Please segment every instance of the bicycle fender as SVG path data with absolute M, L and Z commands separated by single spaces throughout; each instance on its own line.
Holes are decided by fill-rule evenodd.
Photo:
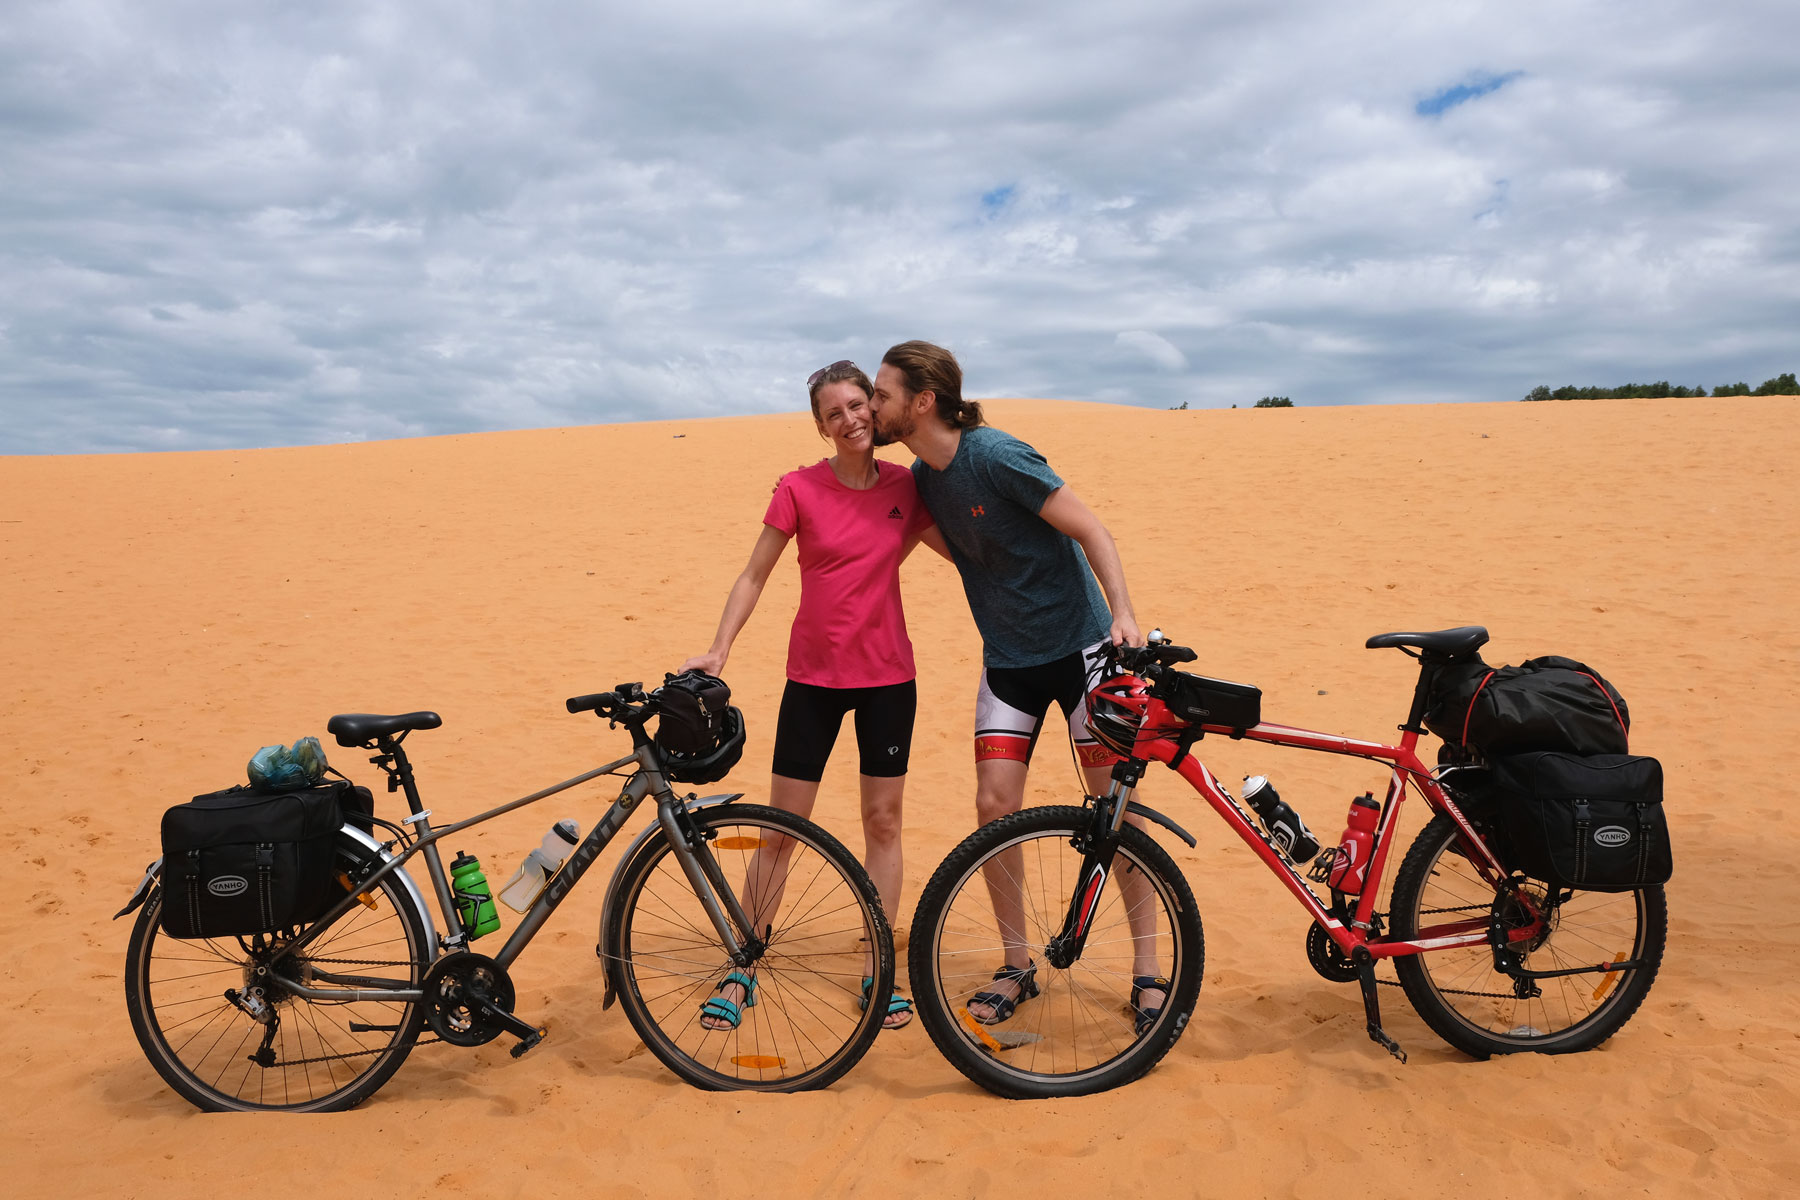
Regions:
M 437 934 L 431 912 L 413 879 L 403 867 L 390 872 L 397 879 L 409 902 L 422 923 L 427 936 L 426 944 L 434 953 L 439 944 Z M 347 837 L 374 854 L 383 862 L 391 861 L 393 856 L 371 836 L 355 826 L 346 824 L 339 831 L 339 837 Z
M 613 978 L 614 964 L 605 957 L 604 939 L 607 922 L 621 884 L 624 869 L 644 843 L 661 833 L 660 822 L 652 821 L 638 834 L 621 855 L 610 880 L 602 905 L 596 944 L 596 956 L 600 959 L 603 969 L 603 1011 L 610 1009 L 617 997 Z M 729 793 L 695 798 L 686 803 L 686 808 L 690 811 L 714 807 L 732 802 L 743 797 L 744 793 Z
M 1197 848 L 1196 839 L 1184 829 L 1167 816 L 1136 801 L 1127 801 L 1127 811 L 1150 820 L 1174 833 L 1191 848 Z
M 115 914 L 112 919 L 116 920 L 131 913 L 143 905 L 159 878 L 163 859 L 159 857 L 149 865 L 143 877 L 137 886 L 125 907 Z

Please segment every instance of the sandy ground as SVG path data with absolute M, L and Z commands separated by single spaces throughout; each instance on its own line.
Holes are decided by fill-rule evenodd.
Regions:
M 11 877 L 1 1151 L 12 1196 L 225 1194 L 251 1186 L 473 1196 L 843 1194 L 1007 1195 L 1048 1185 L 1134 1195 L 1793 1195 L 1800 1166 L 1800 909 L 1787 756 L 1800 686 L 1799 401 L 1738 398 L 1184 413 L 1015 400 L 991 405 L 994 422 L 1038 445 L 1115 532 L 1141 618 L 1198 649 L 1208 673 L 1260 683 L 1271 720 L 1385 738 L 1404 714 L 1412 664 L 1361 642 L 1384 630 L 1486 623 L 1493 663 L 1564 652 L 1599 666 L 1632 702 L 1634 748 L 1664 760 L 1677 850 L 1668 959 L 1643 1010 L 1609 1045 L 1582 1056 L 1470 1061 L 1441 1044 L 1390 990 L 1387 1023 L 1412 1056 L 1403 1067 L 1366 1040 L 1354 987 L 1320 981 L 1303 959 L 1304 917 L 1275 881 L 1165 772 L 1145 794 L 1201 835 L 1198 851 L 1167 841 L 1192 882 L 1207 929 L 1206 977 L 1194 1021 L 1167 1061 L 1136 1086 L 1080 1101 L 1009 1104 L 967 1084 L 917 1027 L 884 1037 L 859 1067 L 829 1092 L 789 1097 L 695 1092 L 645 1054 L 619 1009 L 602 1013 L 594 944 L 602 887 L 579 890 L 516 968 L 521 1010 L 553 1031 L 530 1056 L 423 1046 L 380 1094 L 352 1114 L 294 1121 L 198 1115 L 160 1082 L 132 1039 L 120 986 L 128 921 L 109 922 L 151 858 L 163 808 L 237 779 L 257 746 L 317 732 L 333 712 L 437 709 L 445 725 L 410 742 L 432 807 L 464 816 L 622 753 L 621 735 L 562 711 L 563 697 L 659 674 L 705 646 L 777 475 L 824 452 L 801 415 L 613 426 L 289 450 L 0 460 L 0 750 L 10 774 L 0 835 Z M 917 889 L 972 822 L 970 728 L 979 646 L 952 570 L 922 554 L 904 572 L 923 701 L 908 799 L 905 927 Z M 727 671 L 751 724 L 752 746 L 730 784 L 760 794 L 798 580 L 789 556 Z M 1262 769 L 1329 839 L 1352 795 L 1384 779 L 1364 764 L 1209 740 L 1208 761 L 1223 779 Z M 592 821 L 611 797 L 598 788 L 495 821 L 465 841 L 501 875 L 556 815 Z M 856 846 L 854 757 L 840 751 L 817 815 Z M 1071 771 L 1051 752 L 1035 774 L 1033 802 L 1067 801 Z M 341 750 L 337 762 L 366 783 L 375 771 Z

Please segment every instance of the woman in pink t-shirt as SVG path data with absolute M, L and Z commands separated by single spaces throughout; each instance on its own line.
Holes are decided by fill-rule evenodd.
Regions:
M 906 468 L 875 460 L 868 404 L 873 385 L 860 369 L 845 360 L 817 372 L 808 380 L 811 406 L 819 431 L 834 444 L 834 455 L 781 478 L 748 563 L 731 590 L 711 649 L 682 665 L 718 675 L 788 541 L 796 539 L 803 592 L 789 639 L 787 676 L 774 745 L 770 804 L 810 817 L 824 769 L 846 713 L 853 713 L 860 757 L 864 864 L 889 915 L 897 911 L 902 873 L 901 832 L 902 799 L 916 706 L 915 668 L 899 591 L 898 566 L 921 539 L 939 536 Z M 735 1028 L 753 997 L 754 977 L 734 971 L 702 1007 L 702 1021 L 709 1029 Z M 885 1027 L 897 1028 L 911 1021 L 911 1003 L 896 992 L 889 1000 Z

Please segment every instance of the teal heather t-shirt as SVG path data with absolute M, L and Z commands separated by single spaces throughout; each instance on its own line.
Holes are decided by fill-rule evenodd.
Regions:
M 1046 500 L 1064 482 L 1034 448 L 1008 434 L 983 426 L 963 431 L 957 451 L 943 472 L 915 459 L 912 469 L 919 494 L 947 541 L 984 646 L 984 666 L 1016 669 L 1050 662 L 1094 644 L 1108 634 L 1112 618 L 1080 545 L 1037 515 Z

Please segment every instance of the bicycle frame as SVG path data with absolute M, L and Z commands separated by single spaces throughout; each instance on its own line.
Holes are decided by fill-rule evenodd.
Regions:
M 654 747 L 646 738 L 632 753 L 554 785 L 442 828 L 432 827 L 399 738 L 384 739 L 375 762 L 399 781 L 412 814 L 401 821 L 413 830 L 413 841 L 358 883 L 362 889 L 345 897 L 269 960 L 271 969 L 304 947 L 359 900 L 361 893 L 418 855 L 423 856 L 448 933 L 440 937 L 440 955 L 465 950 L 469 938 L 436 843 L 458 832 L 635 764 L 616 800 L 562 865 L 493 958 L 504 969 L 514 962 L 619 831 L 647 795 L 656 798 L 658 824 L 732 960 L 746 966 L 755 940 L 750 921 L 710 855 L 697 849 L 680 824 L 687 805 L 670 790 Z M 323 990 L 281 975 L 282 987 L 312 999 L 422 999 L 422 991 L 376 978 L 312 971 L 309 978 L 337 985 Z
M 1276 876 L 1344 954 L 1354 961 L 1360 950 L 1377 959 L 1451 948 L 1490 946 L 1490 920 L 1487 914 L 1432 927 L 1405 941 L 1377 934 L 1374 929 L 1374 905 L 1393 845 L 1408 784 L 1417 789 L 1432 809 L 1450 816 L 1472 852 L 1471 864 L 1496 891 L 1507 891 L 1508 873 L 1416 753 L 1420 733 L 1415 719 L 1404 726 L 1400 744 L 1389 745 L 1266 722 L 1242 731 L 1202 725 L 1201 732 L 1387 763 L 1392 767 L 1364 887 L 1345 921 L 1324 906 L 1299 873 L 1184 742 L 1165 737 L 1143 737 L 1134 747 L 1134 758 L 1166 764 L 1191 785 Z M 1144 728 L 1167 728 L 1179 724 L 1160 699 L 1150 699 Z M 1526 942 L 1539 933 L 1536 921 L 1527 927 L 1506 932 L 1510 942 Z M 1526 894 L 1514 892 L 1535 916 L 1537 906 Z

